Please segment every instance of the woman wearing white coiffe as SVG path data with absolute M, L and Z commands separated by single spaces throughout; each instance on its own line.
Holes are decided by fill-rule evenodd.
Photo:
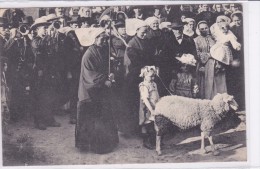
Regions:
M 183 28 L 183 34 L 184 34 L 190 37 L 194 38 L 196 35 L 195 30 L 194 32 L 195 20 L 191 18 L 186 18 L 181 21 L 185 23 L 185 24 Z
M 230 30 L 230 25 L 229 27 L 230 19 L 228 20 L 226 16 L 218 16 L 216 20 L 217 25 L 215 29 L 214 36 L 216 43 L 215 45 L 211 47 L 210 52 L 213 58 L 227 65 L 229 65 L 232 63 L 233 59 L 233 55 L 231 49 L 231 47 L 236 50 L 238 51 L 241 50 L 241 44 L 237 42 L 237 38 Z
M 138 86 L 142 79 L 139 76 L 141 69 L 145 66 L 151 65 L 151 61 L 149 53 L 149 49 L 148 43 L 146 38 L 147 28 L 147 23 L 142 20 L 134 18 L 126 19 L 126 33 L 134 37 L 128 42 L 128 46 L 126 49 L 124 59 L 124 63 L 126 71 L 125 78 L 125 84 L 124 89 L 126 97 L 125 96 L 126 110 L 126 114 L 129 118 L 129 122 L 133 125 L 133 130 L 138 130 L 139 113 L 138 115 L 139 109 L 139 100 L 140 98 Z
M 78 93 L 77 118 L 75 138 L 76 146 L 77 148 L 85 150 L 90 150 L 96 153 L 100 153 L 101 154 L 111 152 L 117 145 L 119 140 L 118 139 L 117 128 L 113 118 L 114 117 L 112 107 L 112 99 L 111 95 L 112 77 L 114 76 L 109 70 L 109 52 L 107 42 L 108 38 L 103 28 L 93 28 L 90 33 L 85 40 L 89 42 L 84 44 L 89 46 L 89 47 L 83 56 L 81 63 L 81 69 Z

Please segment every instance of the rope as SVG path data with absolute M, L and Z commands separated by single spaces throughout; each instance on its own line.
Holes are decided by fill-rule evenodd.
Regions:
M 173 95 L 170 91 L 166 86 L 159 75 L 157 75 L 160 81 L 163 85 L 163 86 L 171 96 Z

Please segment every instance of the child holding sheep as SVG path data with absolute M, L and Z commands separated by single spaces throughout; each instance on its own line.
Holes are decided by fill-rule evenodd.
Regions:
M 141 73 L 140 75 L 144 80 L 139 85 L 140 99 L 139 120 L 139 125 L 141 126 L 143 138 L 143 146 L 146 148 L 150 149 L 154 149 L 155 147 L 155 139 L 154 122 L 153 124 L 155 112 L 154 114 L 155 105 L 158 101 L 159 100 L 159 96 L 156 83 L 154 81 L 156 75 L 158 75 L 158 68 L 154 66 L 145 66 L 145 67 L 141 69 Z

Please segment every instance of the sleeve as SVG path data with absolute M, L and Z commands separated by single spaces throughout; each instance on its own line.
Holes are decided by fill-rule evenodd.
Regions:
M 89 57 L 84 57 L 83 55 L 83 63 L 82 65 L 86 71 L 82 74 L 83 77 L 86 82 L 87 83 L 91 86 L 95 87 L 99 87 L 103 86 L 105 81 L 107 80 L 108 76 L 108 75 L 98 71 L 98 65 L 95 60 L 96 59 L 89 55 L 92 55 L 87 51 L 86 55 Z
M 229 34 L 230 38 L 229 37 L 231 44 L 234 49 L 239 50 L 241 48 L 241 44 L 237 41 L 237 37 L 230 31 L 230 36 Z
M 139 86 L 140 96 L 142 100 L 150 98 L 149 97 L 149 92 L 148 88 L 144 85 L 140 84 L 142 85 Z

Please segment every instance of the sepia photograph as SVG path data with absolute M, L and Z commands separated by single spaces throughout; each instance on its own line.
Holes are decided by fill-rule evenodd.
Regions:
M 77 6 L 71 1 L 71 6 L 47 6 L 13 8 L 12 6 L 5 8 L 0 7 L 0 48 L 1 70 L 1 109 L 2 163 L 3 167 L 16 166 L 90 165 L 125 164 L 137 164 L 241 162 L 248 162 L 247 112 L 245 82 L 246 76 L 245 70 L 244 19 L 245 3 L 232 1 L 226 2 L 174 3 L 138 5 L 133 4 L 116 6 L 100 5 L 87 5 Z

